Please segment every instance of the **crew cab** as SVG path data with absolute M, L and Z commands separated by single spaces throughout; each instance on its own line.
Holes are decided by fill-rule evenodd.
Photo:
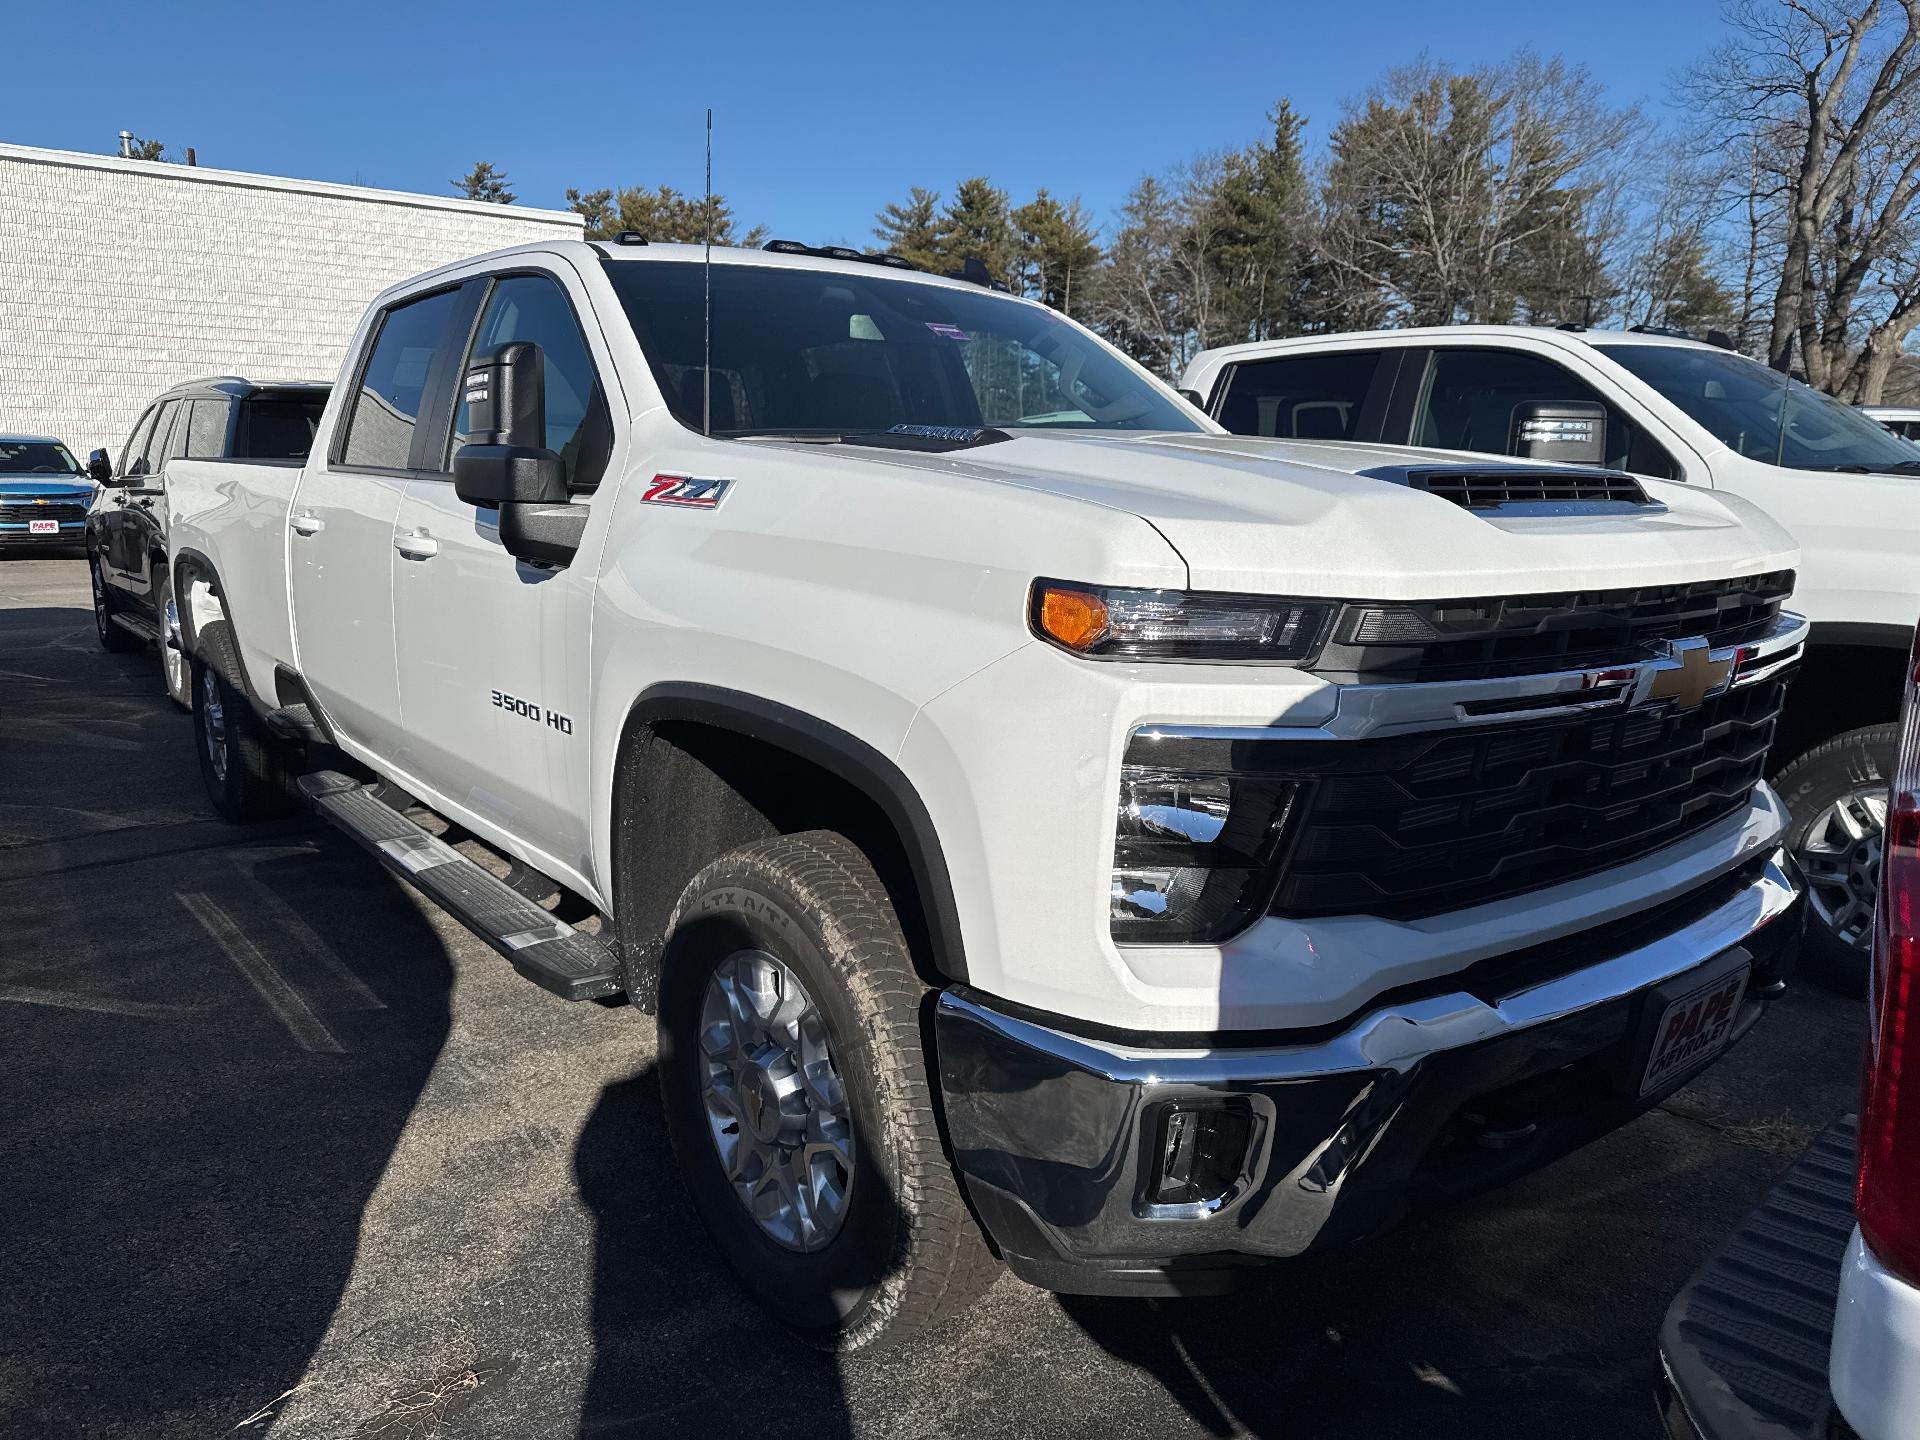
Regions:
M 504 250 L 436 270 L 381 294 L 360 325 L 301 470 L 179 460 L 168 471 L 171 559 L 208 796 L 235 820 L 283 810 L 296 792 L 554 995 L 627 1000 L 654 1020 L 666 1121 L 693 1206 L 743 1286 L 787 1324 L 825 1346 L 899 1340 L 952 1313 L 1004 1265 L 1060 1291 L 1185 1295 L 1223 1287 L 1247 1267 L 1369 1235 L 1413 1210 L 1523 1172 L 1658 1103 L 1756 1022 L 1791 968 L 1801 902 L 1764 756 L 1806 626 L 1786 607 L 1797 552 L 1782 529 L 1739 499 L 1615 475 L 1603 500 L 1583 469 L 1231 437 L 1102 340 L 1040 304 L 844 248 L 701 249 L 625 238 Z M 1466 480 L 1511 487 L 1511 505 L 1463 505 Z
M 0 434 L 0 555 L 41 554 L 80 549 L 86 511 L 94 495 L 94 487 L 63 443 L 53 437 L 19 434 Z
M 299 466 L 307 456 L 329 386 L 322 382 L 261 383 L 234 376 L 218 376 L 179 384 L 158 397 L 142 413 L 115 463 L 104 448 L 93 450 L 87 468 L 99 488 L 85 519 L 84 532 L 97 637 L 108 651 L 132 651 L 152 644 L 159 655 L 165 692 L 184 708 L 190 706 L 186 662 L 178 642 L 178 620 L 167 562 L 165 483 L 168 466 L 175 460 L 245 460 L 261 465 Z
M 1795 689 L 1774 748 L 1775 782 L 1795 816 L 1790 841 L 1810 886 L 1809 962 L 1836 988 L 1858 992 L 1865 983 L 1902 664 L 1920 605 L 1911 559 L 1920 547 L 1920 459 L 1911 444 L 1858 411 L 1722 346 L 1668 333 L 1464 325 L 1309 337 L 1228 347 L 1201 353 L 1187 367 L 1180 384 L 1213 416 L 1233 432 L 1362 444 L 1418 445 L 1504 456 L 1545 457 L 1612 468 L 1750 500 L 1787 527 L 1803 551 L 1794 605 L 1814 623 L 1802 682 Z

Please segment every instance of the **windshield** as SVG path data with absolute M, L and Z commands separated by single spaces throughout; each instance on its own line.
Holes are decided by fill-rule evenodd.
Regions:
M 0 440 L 0 474 L 81 475 L 81 469 L 63 444 L 50 441 L 20 441 Z
M 986 291 L 937 286 L 895 278 L 770 266 L 717 264 L 712 267 L 712 432 L 717 435 L 835 435 L 876 432 L 896 426 L 1197 431 L 1202 428 L 1180 405 L 1101 344 L 1044 308 Z M 606 267 L 670 408 L 679 422 L 699 430 L 703 413 L 703 266 L 694 262 L 634 261 Z
M 1606 346 L 1602 352 L 1647 383 L 1738 454 L 1773 465 L 1808 470 L 1920 471 L 1912 447 L 1877 423 L 1835 399 L 1745 357 L 1731 353 L 1690 347 L 1627 344 Z

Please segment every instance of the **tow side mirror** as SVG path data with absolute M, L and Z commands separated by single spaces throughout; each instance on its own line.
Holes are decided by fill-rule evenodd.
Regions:
M 544 356 L 538 344 L 516 340 L 473 356 L 462 387 L 468 411 L 468 432 L 480 438 L 459 448 L 453 459 L 455 493 L 466 504 L 499 510 L 498 530 L 503 548 L 520 560 L 551 568 L 564 567 L 576 555 L 589 510 L 571 503 L 564 458 L 546 446 L 544 398 Z
M 96 448 L 91 452 L 85 468 L 88 477 L 105 487 L 114 483 L 113 467 L 110 458 L 104 448 Z
M 1515 407 L 1509 453 L 1525 459 L 1592 466 L 1606 465 L 1606 407 L 1596 402 L 1531 402 Z
M 460 448 L 454 456 L 455 491 L 462 501 L 484 509 L 521 503 L 542 504 L 566 503 L 568 496 L 562 457 L 546 447 L 544 412 L 544 360 L 540 345 L 516 340 L 473 356 L 463 383 L 463 398 L 468 408 L 468 432 L 477 440 Z

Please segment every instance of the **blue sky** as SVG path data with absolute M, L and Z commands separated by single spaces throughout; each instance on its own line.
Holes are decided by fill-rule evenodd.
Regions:
M 962 177 L 985 172 L 1023 203 L 1039 185 L 1081 196 L 1104 224 L 1139 174 L 1261 134 L 1265 109 L 1285 94 L 1310 118 L 1310 141 L 1321 142 L 1342 104 L 1384 69 L 1426 53 L 1464 66 L 1500 59 L 1522 45 L 1584 61 L 1620 103 L 1637 101 L 1663 115 L 1674 71 L 1716 44 L 1723 31 L 1715 0 L 1614 0 L 1594 6 L 1467 0 L 1149 4 L 1131 0 L 1061 6 L 981 0 L 959 4 L 692 3 L 347 3 L 316 5 L 20 3 L 6 21 L 13 59 L 0 92 L 0 141 L 111 153 L 121 128 L 197 150 L 204 165 L 437 193 L 481 157 L 505 168 L 523 204 L 563 206 L 565 188 L 642 183 L 700 189 L 703 107 L 716 108 L 716 181 L 741 219 L 808 242 L 868 243 L 872 212 L 916 183 L 948 191 Z

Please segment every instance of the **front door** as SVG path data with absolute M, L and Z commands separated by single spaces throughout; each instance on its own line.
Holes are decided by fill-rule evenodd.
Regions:
M 407 486 L 394 536 L 393 587 L 399 685 L 406 749 L 399 768 L 418 778 L 489 838 L 515 840 L 544 870 L 586 875 L 588 836 L 586 681 L 593 574 L 587 558 L 563 570 L 541 570 L 518 561 L 500 546 L 497 510 L 479 510 L 457 498 L 450 473 L 416 473 Z M 544 356 L 545 444 L 566 459 L 570 484 L 583 502 L 605 465 L 606 402 L 595 361 L 560 276 L 522 273 L 492 281 L 474 338 L 476 353 L 516 339 L 540 344 Z M 450 451 L 467 437 L 466 402 L 456 402 Z
M 302 474 L 288 515 L 288 570 L 294 610 L 296 659 L 303 679 L 342 740 L 390 763 L 401 749 L 399 692 L 395 674 L 393 580 L 395 525 L 410 476 L 427 433 L 445 423 L 444 408 L 433 403 L 443 377 L 449 393 L 461 292 L 454 288 L 404 302 L 379 315 L 349 404 L 325 455 L 315 454 Z

